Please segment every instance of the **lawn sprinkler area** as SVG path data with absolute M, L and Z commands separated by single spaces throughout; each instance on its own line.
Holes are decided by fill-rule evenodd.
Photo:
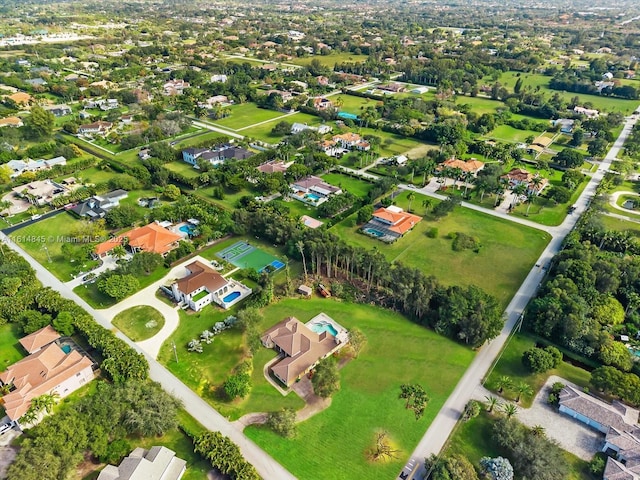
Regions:
M 216 254 L 219 258 L 227 261 L 235 266 L 239 268 L 252 268 L 261 273 L 266 270 L 269 272 L 274 272 L 283 268 L 285 264 L 274 256 L 255 247 L 244 241 L 240 241 L 221 251 Z

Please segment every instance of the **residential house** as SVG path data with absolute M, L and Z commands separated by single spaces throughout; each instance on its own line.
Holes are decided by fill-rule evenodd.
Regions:
M 50 203 L 55 198 L 68 192 L 66 187 L 50 179 L 45 180 L 41 180 L 33 181 L 25 185 L 17 186 L 12 189 L 15 195 L 26 199 L 31 203 L 35 205 L 42 206 Z
M 198 105 L 201 108 L 207 108 L 211 109 L 217 104 L 227 104 L 232 103 L 226 95 L 217 95 L 208 98 L 205 102 L 199 102 Z
M 56 117 L 60 117 L 73 114 L 72 113 L 72 109 L 68 106 L 64 104 L 59 104 L 61 105 L 53 105 L 45 106 L 44 109 L 50 112 Z
M 370 143 L 362 139 L 360 135 L 352 132 L 347 132 L 347 133 L 334 136 L 333 139 L 336 143 L 341 145 L 345 149 L 351 150 L 354 149 L 362 151 L 366 151 L 370 150 Z
M 400 93 L 405 91 L 406 90 L 406 86 L 402 84 L 393 82 L 385 85 L 378 85 L 377 87 L 378 89 L 384 91 L 382 92 L 396 93 Z
M 437 169 L 440 171 L 444 170 L 445 168 L 456 169 L 460 169 L 464 173 L 470 172 L 475 175 L 484 168 L 485 164 L 477 159 L 472 159 L 465 161 L 454 158 L 450 158 L 439 165 Z
M 166 96 L 171 96 L 182 95 L 185 88 L 189 88 L 190 84 L 181 79 L 177 80 L 171 80 L 167 82 L 163 85 L 163 94 Z
M 531 145 L 537 145 L 543 148 L 544 149 L 548 148 L 553 142 L 553 138 L 547 137 L 541 135 L 537 137 L 531 142 Z
M 104 218 L 109 209 L 119 206 L 119 201 L 127 197 L 128 193 L 126 190 L 118 189 L 102 195 L 93 196 L 71 208 L 70 211 L 79 216 L 80 217 L 86 217 L 92 220 Z
M 114 123 L 103 121 L 98 121 L 90 124 L 86 124 L 82 125 L 78 128 L 78 133 L 82 135 L 105 135 L 108 131 L 112 129 Z
M 62 398 L 67 396 L 94 378 L 94 370 L 98 367 L 90 358 L 67 345 L 60 345 L 57 341 L 60 337 L 52 327 L 47 326 L 23 338 L 20 342 L 30 355 L 8 367 L 0 376 L 0 386 L 10 386 L 10 393 L 3 395 L 3 405 L 7 415 L 11 421 L 18 421 L 27 411 L 31 405 L 31 400 L 45 394 L 56 393 Z
M 215 166 L 219 165 L 230 160 L 243 160 L 252 156 L 253 153 L 241 147 L 239 147 L 229 144 L 224 144 L 211 148 L 189 148 L 182 151 L 183 161 L 197 167 L 198 165 L 197 161 L 200 159 L 208 162 Z
M 119 101 L 116 99 L 99 99 L 97 100 L 90 100 L 86 103 L 85 108 L 93 109 L 98 108 L 103 111 L 107 111 L 119 108 Z
M 297 122 L 292 125 L 291 130 L 291 134 L 297 134 L 307 130 L 312 131 L 316 131 L 321 134 L 329 133 L 332 129 L 332 127 L 324 124 L 317 127 L 313 127 L 306 124 L 298 123 Z
M 388 243 L 392 242 L 403 236 L 422 220 L 422 217 L 406 212 L 401 207 L 394 206 L 380 208 L 373 213 L 373 217 L 361 228 L 362 232 L 366 234 Z
M 509 188 L 512 190 L 521 184 L 527 184 L 527 190 L 524 194 L 533 194 L 537 195 L 547 186 L 548 182 L 547 178 L 543 178 L 538 174 L 533 174 L 524 169 L 516 168 L 505 174 L 505 175 L 500 176 L 508 181 Z M 534 182 L 534 178 L 539 178 L 540 180 L 538 185 Z
M 95 256 L 100 257 L 104 257 L 114 248 L 119 245 L 125 245 L 133 253 L 137 253 L 141 251 L 156 253 L 161 255 L 165 255 L 178 246 L 178 242 L 184 237 L 161 226 L 157 223 L 153 222 L 145 226 L 135 228 L 105 242 L 96 245 L 94 252 Z
M 274 89 L 266 91 L 266 95 L 268 96 L 274 93 L 280 95 L 282 99 L 283 102 L 285 103 L 292 99 L 293 98 L 293 94 L 291 92 L 287 91 L 277 90 Z
M 613 73 L 609 72 L 606 72 L 602 74 L 602 80 L 604 81 L 608 81 L 612 80 L 614 76 Z
M 295 181 L 291 188 L 293 198 L 307 204 L 317 206 L 327 201 L 330 196 L 341 194 L 342 192 L 341 188 L 329 184 L 320 178 L 315 176 L 309 176 Z
M 559 395 L 559 411 L 605 434 L 604 442 L 601 451 L 607 454 L 607 461 L 602 480 L 635 480 L 640 478 L 640 428 L 638 424 L 639 411 L 618 401 L 609 404 L 588 394 L 581 390 L 570 386 L 565 386 Z
M 15 116 L 11 116 L 1 119 L 0 120 L 0 128 L 9 126 L 10 127 L 22 127 L 24 124 L 20 118 Z
M 230 278 L 225 278 L 207 265 L 199 261 L 195 261 L 186 266 L 187 275 L 174 283 L 171 288 L 174 298 L 177 302 L 182 302 L 195 311 L 199 311 L 207 305 L 213 302 L 225 309 L 229 308 L 248 296 L 253 292 L 250 288 Z
M 213 82 L 226 83 L 228 79 L 228 76 L 224 74 L 212 74 L 210 78 L 210 82 L 215 83 Z
M 574 128 L 575 120 L 562 118 L 563 119 L 558 119 L 552 122 L 554 127 L 558 127 L 561 133 L 567 134 L 571 134 L 572 133 Z
M 266 163 L 259 165 L 261 166 L 256 167 L 258 171 L 268 174 L 279 173 L 283 173 L 291 166 L 293 162 L 286 163 L 277 161 L 271 161 Z
M 33 97 L 30 95 L 26 93 L 22 92 L 17 92 L 15 93 L 6 97 L 13 101 L 18 105 L 23 106 L 29 105 L 33 100 Z
M 344 149 L 333 140 L 324 140 L 320 142 L 320 147 L 325 154 L 333 157 L 340 156 L 349 150 Z
M 318 84 L 318 85 L 323 86 L 328 86 L 330 82 L 328 77 L 320 75 L 316 77 Z
M 186 471 L 186 461 L 177 457 L 175 452 L 163 446 L 154 446 L 147 450 L 139 447 L 133 450 L 127 457 L 123 459 L 119 466 L 107 465 L 98 475 L 97 480 L 180 480 Z
M 24 80 L 25 83 L 33 87 L 43 87 L 48 84 L 47 83 L 43 78 L 37 78 Z
M 333 103 L 328 99 L 323 97 L 317 97 L 313 99 L 313 107 L 318 110 L 323 111 L 334 107 Z
M 314 368 L 320 360 L 329 356 L 344 346 L 348 341 L 347 331 L 325 314 L 321 313 L 305 324 L 294 317 L 289 317 L 270 328 L 261 337 L 262 344 L 268 348 L 273 348 L 280 353 L 281 359 L 269 366 L 270 372 L 284 384 L 288 387 Z
M 148 148 L 143 148 L 138 152 L 138 156 L 141 160 L 145 160 L 151 158 L 150 151 L 150 149 Z
M 594 109 L 589 109 L 579 106 L 575 106 L 573 111 L 577 114 L 585 115 L 589 118 L 597 118 L 599 115 L 599 111 Z

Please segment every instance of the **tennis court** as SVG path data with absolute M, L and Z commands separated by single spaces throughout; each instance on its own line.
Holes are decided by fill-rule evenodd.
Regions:
M 229 262 L 239 268 L 252 268 L 259 272 L 261 272 L 266 269 L 269 271 L 276 271 L 284 267 L 285 264 L 272 255 L 257 248 L 244 241 L 240 241 L 215 254 L 220 258 Z

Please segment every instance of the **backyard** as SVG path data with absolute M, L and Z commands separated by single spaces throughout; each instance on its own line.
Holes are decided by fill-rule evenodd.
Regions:
M 344 478 L 344 472 L 351 472 L 350 478 L 368 479 L 391 478 L 397 473 L 473 358 L 473 352 L 407 320 L 399 314 L 372 306 L 349 304 L 318 298 L 308 300 L 286 299 L 264 309 L 265 321 L 262 330 L 289 316 L 294 316 L 304 323 L 321 311 L 326 313 L 348 329 L 358 327 L 367 338 L 367 345 L 358 358 L 350 361 L 341 371 L 341 389 L 333 398 L 329 408 L 299 425 L 296 439 L 283 439 L 266 428 L 254 427 L 245 430 L 246 434 L 300 479 Z M 417 422 L 398 397 L 401 383 L 421 383 L 431 399 L 424 416 Z M 401 451 L 397 460 L 375 464 L 368 461 L 365 452 L 374 442 L 375 433 L 382 430 L 388 432 L 389 437 Z M 246 406 L 271 410 L 278 408 L 266 403 Z M 264 359 L 259 352 L 254 365 L 254 371 Z
M 22 336 L 16 323 L 6 323 L 0 327 L 0 371 L 4 371 L 6 367 L 20 360 L 25 356 L 26 352 L 24 352 L 22 347 L 19 343 L 19 340 Z
M 366 197 L 374 185 L 370 182 L 340 173 L 331 172 L 333 173 L 324 174 L 322 178 L 328 183 L 335 186 L 338 186 L 345 191 L 349 192 L 359 197 Z
M 546 233 L 468 209 L 458 207 L 449 215 L 436 221 L 427 217 L 410 232 L 394 243 L 386 244 L 358 232 L 354 215 L 332 227 L 332 231 L 351 244 L 369 249 L 376 248 L 391 261 L 398 261 L 417 268 L 427 274 L 432 274 L 445 284 L 476 284 L 497 297 L 503 306 L 507 305 L 548 242 L 550 237 Z M 479 253 L 469 250 L 454 252 L 449 234 L 461 232 L 477 238 L 481 246 Z M 417 194 L 412 202 L 412 211 L 419 215 L 425 215 L 424 196 Z M 408 192 L 402 192 L 393 202 L 397 205 L 408 210 Z M 432 228 L 437 228 L 437 238 L 430 238 L 425 234 Z
M 231 114 L 227 117 L 210 122 L 216 125 L 233 130 L 238 130 L 260 122 L 267 121 L 283 116 L 284 114 L 278 111 L 259 108 L 256 104 L 250 102 L 231 106 Z

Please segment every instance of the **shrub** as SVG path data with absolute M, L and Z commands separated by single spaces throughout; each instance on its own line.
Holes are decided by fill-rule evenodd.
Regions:
M 480 244 L 477 238 L 473 237 L 461 232 L 456 232 L 453 241 L 452 248 L 455 251 L 472 250 L 478 253 L 480 246 Z
M 437 238 L 438 236 L 438 228 L 434 227 L 430 227 L 426 232 L 426 236 L 430 238 Z

